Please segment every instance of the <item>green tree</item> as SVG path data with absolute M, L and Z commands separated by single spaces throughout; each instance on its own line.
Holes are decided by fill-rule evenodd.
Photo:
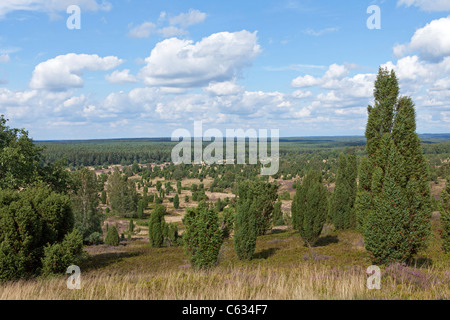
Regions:
M 441 195 L 442 202 L 440 207 L 441 221 L 442 226 L 443 230 L 442 232 L 443 248 L 446 253 L 450 253 L 450 178 L 447 181 L 446 187 L 443 191 Z
M 274 204 L 278 197 L 278 185 L 271 183 L 256 180 L 254 181 L 249 181 L 241 182 L 238 187 L 239 191 L 238 198 L 245 198 L 253 203 L 256 215 L 256 219 L 257 235 L 263 235 L 272 227 L 272 217 L 274 208 Z
M 151 246 L 155 248 L 159 248 L 163 246 L 165 237 L 164 236 L 164 232 L 166 225 L 164 218 L 165 213 L 166 215 L 166 210 L 164 206 L 158 203 L 154 209 L 151 214 L 149 224 L 149 239 Z
M 199 204 L 197 208 L 188 208 L 187 213 L 183 219 L 183 223 L 186 228 L 183 237 L 184 247 L 186 252 L 189 256 L 192 264 L 194 268 L 204 269 L 208 269 L 216 265 L 223 238 L 222 231 L 219 226 L 218 215 L 216 211 L 208 206 L 209 205 L 202 201 Z
M 176 194 L 173 201 L 174 207 L 175 209 L 179 209 L 179 203 L 180 205 L 179 198 L 178 194 Z
M 236 215 L 234 227 L 235 228 L 234 239 L 234 245 L 238 258 L 242 260 L 249 260 L 253 257 L 256 245 L 256 240 L 258 235 L 257 220 L 257 206 L 248 195 L 248 184 L 244 183 L 241 183 L 238 188 L 238 198 L 236 206 Z
M 427 240 L 431 227 L 431 205 L 427 164 L 423 155 L 420 140 L 416 132 L 414 102 L 408 97 L 399 97 L 398 81 L 394 72 L 380 68 L 375 85 L 374 95 L 375 99 L 375 105 L 368 108 L 369 117 L 366 129 L 367 147 L 367 159 L 363 159 L 360 169 L 360 184 L 357 196 L 357 216 L 358 228 L 363 231 L 366 248 L 371 256 L 374 263 L 385 264 L 410 261 L 417 252 L 426 246 Z
M 71 232 L 74 224 L 74 220 L 69 197 L 52 191 L 50 187 L 42 183 L 25 189 L 19 192 L 14 190 L 0 190 L 0 281 L 15 279 L 36 274 L 41 270 L 45 246 L 62 242 L 67 234 Z
M 106 190 L 102 190 L 100 200 L 101 198 L 101 203 L 104 205 L 106 205 L 107 201 L 107 197 Z
M 354 215 L 354 205 L 357 189 L 356 177 L 357 167 L 355 154 L 346 155 L 342 152 L 339 156 L 339 166 L 337 174 L 336 185 L 331 201 L 331 215 L 333 223 L 336 229 L 340 229 L 343 230 L 355 227 L 356 223 L 356 218 Z
M 65 273 L 68 267 L 79 263 L 83 250 L 83 235 L 75 228 L 74 231 L 66 235 L 61 243 L 55 243 L 51 245 L 47 245 L 44 249 L 44 255 L 42 259 L 42 274 L 45 275 Z
M 279 200 L 275 203 L 274 207 L 273 216 L 273 220 L 274 226 L 280 226 L 285 224 L 284 218 L 283 217 L 282 204 L 281 200 Z
M 294 228 L 299 231 L 300 235 L 307 246 L 310 247 L 317 241 L 321 233 L 327 218 L 327 213 L 328 205 L 327 200 L 327 190 L 322 181 L 322 177 L 320 171 L 311 170 L 302 181 L 301 185 L 297 185 L 296 192 L 292 204 L 291 213 L 292 211 L 292 219 Z
M 105 239 L 105 244 L 112 246 L 119 246 L 120 242 L 120 239 L 118 231 L 116 227 L 114 226 L 110 227 L 109 226 Z
M 109 201 L 112 209 L 114 213 L 124 216 L 128 217 L 132 217 L 136 215 L 137 208 L 138 196 L 134 182 L 127 179 L 121 175 L 120 171 L 116 169 L 113 173 L 109 178 L 107 184 L 107 189 Z
M 75 191 L 71 195 L 72 203 L 72 207 L 74 215 L 75 226 L 82 234 L 84 243 L 88 243 L 94 239 L 90 236 L 94 233 L 99 233 L 101 236 L 103 219 L 102 215 L 98 208 L 99 202 L 97 190 L 97 186 L 98 186 L 96 174 L 85 167 L 83 169 L 75 173 L 74 178 L 73 177 Z

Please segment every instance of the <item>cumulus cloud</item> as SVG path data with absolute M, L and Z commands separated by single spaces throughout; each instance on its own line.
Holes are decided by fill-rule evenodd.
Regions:
M 66 90 L 70 88 L 79 88 L 83 86 L 84 82 L 82 78 L 83 71 L 87 70 L 92 71 L 104 71 L 112 69 L 120 65 L 123 61 L 117 57 L 111 56 L 102 58 L 97 55 L 79 54 L 69 53 L 71 54 L 61 55 L 41 63 L 35 67 L 32 78 L 29 85 L 33 89 L 56 90 Z
M 167 13 L 165 12 L 161 12 L 157 23 L 156 24 L 152 22 L 148 21 L 141 24 L 135 27 L 129 31 L 128 36 L 135 38 L 147 38 L 153 34 L 158 34 L 165 38 L 184 35 L 188 34 L 187 27 L 203 22 L 206 18 L 207 14 L 197 10 L 191 9 L 186 13 L 182 13 L 176 16 L 169 19 L 169 25 L 163 26 L 160 25 L 166 21 Z
M 108 82 L 115 84 L 129 83 L 133 83 L 137 82 L 135 76 L 131 75 L 129 69 L 125 69 L 121 71 L 116 70 L 111 74 L 110 75 L 106 75 L 105 78 Z
M 146 66 L 141 69 L 139 76 L 146 85 L 169 87 L 199 87 L 206 86 L 211 82 L 220 82 L 229 81 L 238 76 L 243 68 L 251 64 L 253 60 L 261 51 L 258 41 L 256 32 L 251 33 L 245 30 L 233 33 L 225 32 L 213 34 L 195 43 L 190 40 L 183 40 L 175 38 L 167 39 L 157 44 L 146 61 Z
M 129 31 L 129 36 L 135 38 L 148 38 L 152 33 L 156 32 L 157 28 L 155 24 L 151 22 L 145 22 L 140 25 L 137 26 Z
M 418 7 L 423 10 L 426 11 L 450 11 L 450 1 L 446 0 L 398 0 L 397 5 L 400 6 L 404 5 L 404 6 L 408 7 L 413 6 Z
M 174 17 L 169 19 L 171 25 L 178 25 L 184 28 L 188 27 L 192 25 L 198 24 L 202 22 L 206 19 L 206 13 L 204 13 L 198 10 L 191 9 L 186 13 L 182 13 L 177 16 Z
M 9 13 L 16 11 L 36 11 L 43 12 L 51 14 L 64 11 L 71 5 L 78 5 L 82 10 L 91 11 L 108 11 L 111 9 L 111 5 L 109 2 L 102 0 L 101 2 L 96 0 L 2 0 L 0 3 L 0 18 L 2 18 Z
M 430 61 L 438 61 L 445 57 L 450 55 L 450 15 L 449 17 L 433 20 L 424 27 L 417 30 L 408 44 L 399 44 L 394 47 L 394 53 L 397 57 L 401 57 L 410 52 L 417 52 L 422 59 Z
M 234 95 L 240 93 L 244 91 L 244 88 L 233 81 L 227 81 L 225 82 L 217 82 L 219 83 L 214 82 L 210 83 L 204 90 L 214 95 L 221 96 Z

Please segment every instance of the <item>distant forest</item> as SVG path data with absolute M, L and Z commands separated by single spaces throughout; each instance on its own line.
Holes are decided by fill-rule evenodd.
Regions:
M 171 150 L 178 142 L 171 142 L 169 138 L 149 138 L 145 139 L 123 139 L 101 140 L 45 141 L 35 141 L 36 145 L 44 148 L 44 163 L 49 164 L 65 158 L 67 165 L 73 169 L 88 166 L 129 165 L 136 162 L 141 164 L 152 163 L 158 164 L 171 161 Z M 365 138 L 357 136 L 349 137 L 318 137 L 296 138 L 280 138 L 280 157 L 298 154 L 316 154 L 328 157 L 336 158 L 341 150 L 347 148 L 352 148 L 358 156 L 364 154 Z M 450 134 L 425 134 L 421 136 L 423 148 L 425 154 L 450 154 Z

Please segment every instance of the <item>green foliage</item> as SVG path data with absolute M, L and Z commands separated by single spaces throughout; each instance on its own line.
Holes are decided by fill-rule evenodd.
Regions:
M 327 189 L 322 183 L 322 177 L 320 172 L 311 170 L 304 178 L 301 185 L 297 185 L 296 194 L 294 197 L 291 210 L 292 214 L 292 220 L 294 228 L 299 231 L 300 235 L 307 246 L 311 247 L 318 239 L 321 233 L 327 218 L 328 203 L 327 196 Z
M 36 274 L 42 266 L 41 259 L 44 254 L 44 248 L 47 244 L 51 245 L 61 242 L 68 233 L 72 231 L 74 222 L 70 199 L 67 195 L 58 194 L 45 185 L 39 184 L 20 191 L 6 190 L 0 190 L 0 281 L 14 279 Z
M 101 192 L 101 196 L 100 200 L 101 198 L 101 203 L 105 205 L 107 201 L 107 197 L 106 190 L 104 190 Z
M 448 179 L 446 186 L 441 195 L 442 200 L 441 204 L 440 215 L 441 213 L 442 234 L 443 248 L 445 252 L 450 253 L 450 182 Z
M 381 264 L 400 263 L 410 261 L 417 252 L 426 246 L 431 226 L 431 206 L 427 163 L 423 154 L 419 138 L 416 132 L 414 102 L 408 97 L 398 97 L 398 82 L 394 72 L 380 69 L 375 86 L 375 106 L 368 106 L 369 116 L 366 130 L 367 146 L 367 158 L 362 160 L 360 170 L 360 183 L 356 201 L 358 229 L 363 231 L 366 247 L 374 263 Z
M 18 189 L 26 187 L 35 182 L 44 182 L 54 190 L 60 193 L 67 192 L 70 182 L 69 173 L 64 169 L 65 159 L 60 158 L 49 165 L 41 165 L 44 161 L 44 148 L 38 147 L 28 135 L 28 132 L 23 129 L 10 128 L 6 124 L 7 120 L 0 114 L 0 189 Z
M 291 198 L 290 193 L 286 191 L 287 192 L 283 192 L 280 196 L 279 199 L 282 200 L 287 201 L 291 200 Z
M 179 198 L 178 194 L 176 194 L 173 200 L 174 207 L 175 209 L 179 209 L 180 201 L 179 203 Z
M 135 232 L 134 231 L 134 223 L 133 219 L 130 219 L 129 224 L 128 231 L 131 233 Z
M 107 184 L 107 189 L 109 200 L 111 207 L 112 211 L 116 214 L 127 217 L 132 217 L 136 216 L 137 208 L 138 196 L 134 182 L 123 177 L 117 168 L 109 178 Z
M 282 203 L 279 199 L 275 204 L 274 207 L 273 216 L 273 220 L 274 226 L 280 226 L 285 224 L 285 222 L 283 216 L 282 208 Z
M 120 239 L 118 231 L 116 227 L 114 226 L 108 228 L 105 240 L 105 244 L 112 246 L 119 246 L 120 242 Z
M 150 245 L 155 248 L 159 248 L 163 246 L 165 237 L 164 236 L 164 232 L 166 225 L 164 218 L 165 213 L 166 215 L 166 210 L 164 206 L 158 203 L 154 209 L 151 214 L 149 224 L 149 237 Z
M 236 207 L 237 210 L 236 215 L 235 222 L 234 245 L 238 258 L 242 260 L 249 260 L 253 257 L 256 245 L 256 240 L 258 235 L 257 220 L 257 206 L 255 202 L 253 202 L 251 198 L 247 197 L 248 184 L 242 183 L 239 186 L 238 194 L 239 194 Z
M 235 214 L 233 209 L 231 208 L 225 208 L 223 211 L 220 224 L 223 236 L 224 239 L 230 237 L 230 235 L 234 227 Z
M 239 183 L 238 196 L 241 200 L 248 199 L 251 203 L 249 207 L 253 205 L 256 215 L 256 221 L 257 235 L 263 235 L 272 227 L 272 217 L 274 208 L 274 204 L 278 197 L 277 190 L 278 192 L 278 185 L 258 180 L 248 181 Z
M 343 230 L 356 227 L 356 218 L 354 215 L 354 204 L 357 190 L 356 175 L 357 170 L 356 157 L 352 154 L 346 155 L 342 152 L 339 157 L 339 168 L 337 173 L 336 186 L 330 204 L 331 217 L 335 228 Z
M 102 233 L 102 229 L 103 217 L 98 208 L 99 202 L 97 190 L 97 178 L 95 173 L 84 167 L 83 169 L 75 173 L 73 178 L 75 190 L 71 196 L 75 223 L 74 227 L 80 231 L 83 237 L 83 241 L 86 243 L 90 243 L 92 233 Z
M 166 224 L 166 232 L 165 237 L 167 241 L 169 246 L 176 246 L 180 245 L 181 239 L 179 236 L 178 232 L 178 228 L 176 224 L 172 223 L 168 223 L 170 224 Z
M 211 208 L 204 202 L 201 202 L 197 208 L 189 208 L 186 215 L 183 219 L 183 223 L 186 228 L 183 234 L 183 239 L 185 251 L 189 256 L 192 264 L 194 268 L 207 269 L 215 266 L 223 240 L 222 231 L 219 226 L 218 215 L 215 210 Z
M 47 245 L 44 249 L 44 256 L 42 259 L 42 274 L 45 275 L 65 273 L 69 266 L 78 264 L 81 255 L 83 251 L 83 236 L 79 230 L 75 229 L 72 233 L 66 235 L 61 243 L 55 243 L 51 245 Z
M 144 209 L 145 203 L 144 205 L 144 200 L 140 200 L 138 201 L 137 218 L 142 219 L 144 215 Z

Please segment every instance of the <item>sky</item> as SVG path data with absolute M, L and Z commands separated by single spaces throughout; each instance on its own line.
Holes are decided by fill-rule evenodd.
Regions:
M 367 106 L 373 103 L 373 86 L 380 65 L 394 70 L 398 76 L 401 94 L 411 96 L 416 105 L 417 129 L 418 133 L 450 133 L 450 0 L 383 0 L 376 1 L 354 0 L 299 0 L 255 1 L 213 0 L 206 1 L 86 0 L 0 0 L 0 114 L 4 115 L 10 127 L 25 128 L 35 140 L 94 139 L 117 138 L 168 137 L 177 129 L 194 130 L 194 121 L 202 121 L 204 129 L 215 128 L 225 133 L 226 129 L 279 129 L 281 137 L 363 135 L 367 119 Z M 78 6 L 80 13 L 68 9 L 72 4 Z M 380 11 L 367 10 L 376 5 Z

